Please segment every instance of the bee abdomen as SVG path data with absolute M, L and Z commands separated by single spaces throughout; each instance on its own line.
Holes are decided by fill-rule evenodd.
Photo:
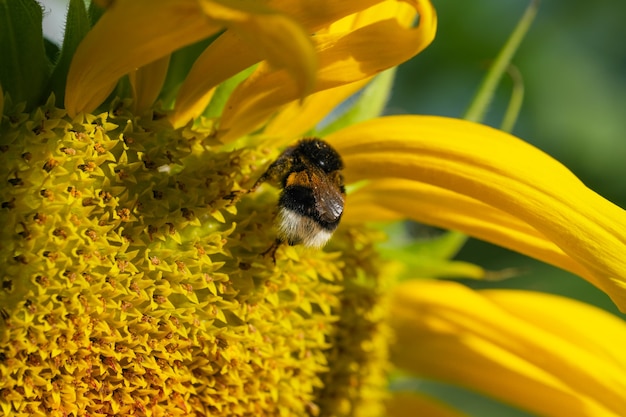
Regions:
M 341 216 L 337 216 L 329 220 L 326 214 L 323 218 L 321 213 L 319 212 L 315 197 L 312 189 L 301 186 L 293 185 L 285 188 L 281 194 L 279 202 L 279 206 L 284 209 L 291 211 L 303 217 L 309 218 L 315 222 L 323 229 L 330 231 L 334 231 L 337 227 Z

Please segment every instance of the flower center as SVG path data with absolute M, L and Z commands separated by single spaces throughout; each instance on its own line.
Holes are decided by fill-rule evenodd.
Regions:
M 233 194 L 260 173 L 261 153 L 253 148 L 226 152 L 205 146 L 200 134 L 187 130 L 173 130 L 160 120 L 139 121 L 129 116 L 100 114 L 69 121 L 63 111 L 49 106 L 30 115 L 14 114 L 1 126 L 3 139 L 0 168 L 8 183 L 0 189 L 2 262 L 6 267 L 1 289 L 0 366 L 5 379 L 0 398 L 4 410 L 33 412 L 82 412 L 116 415 L 152 410 L 243 415 L 263 413 L 299 415 L 333 412 L 337 415 L 363 409 L 366 416 L 378 410 L 386 360 L 386 333 L 378 269 L 371 232 L 340 228 L 326 252 L 299 247 L 279 247 L 276 264 L 262 252 L 273 242 L 277 193 L 269 188 L 237 199 Z

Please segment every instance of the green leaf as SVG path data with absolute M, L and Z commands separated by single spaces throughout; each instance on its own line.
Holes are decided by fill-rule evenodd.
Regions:
M 2 60 L 0 67 L 0 82 L 5 92 L 10 94 L 14 102 L 26 102 L 29 109 L 44 102 L 48 94 L 44 89 L 47 84 L 50 71 L 50 64 L 46 56 L 42 27 L 42 8 L 35 0 L 0 0 L 0 56 Z
M 91 27 L 89 16 L 83 0 L 70 0 L 67 16 L 64 37 L 60 55 L 52 74 L 50 82 L 50 90 L 55 93 L 57 105 L 64 103 L 64 98 L 67 75 L 72 58 L 78 46 Z
M 392 68 L 376 76 L 361 92 L 357 94 L 356 98 L 351 104 L 349 99 L 350 106 L 348 110 L 343 113 L 333 121 L 320 129 L 313 135 L 323 137 L 346 126 L 374 118 L 382 114 L 390 96 L 395 74 L 395 68 Z

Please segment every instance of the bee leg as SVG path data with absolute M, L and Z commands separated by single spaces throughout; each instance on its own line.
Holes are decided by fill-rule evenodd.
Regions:
M 291 156 L 283 154 L 267 168 L 265 172 L 259 177 L 252 187 L 248 192 L 254 192 L 261 184 L 265 182 L 269 182 L 275 185 L 282 183 L 282 178 L 289 173 L 292 164 L 291 161 Z
M 244 195 L 252 193 L 258 189 L 262 183 L 268 180 L 269 176 L 268 172 L 265 172 L 254 184 L 251 188 L 246 190 L 244 189 L 232 191 L 223 197 L 221 198 L 225 200 L 230 200 L 231 204 L 240 199 Z
M 242 192 L 247 194 L 255 192 L 263 183 L 269 180 L 270 180 L 270 175 L 267 173 L 270 171 L 267 171 L 259 178 L 249 190 L 243 191 L 242 189 Z
M 252 187 L 250 189 L 248 192 L 253 192 L 257 190 L 261 184 L 268 180 L 268 175 L 267 171 L 260 177 L 259 177 Z
M 232 204 L 239 200 L 242 195 L 247 194 L 247 191 L 243 190 L 234 190 L 236 191 L 232 191 L 221 198 L 224 200 L 229 200 L 231 205 Z
M 271 253 L 272 259 L 275 265 L 276 263 L 276 252 L 279 247 L 283 242 L 283 240 L 279 238 L 278 237 L 275 241 L 268 249 L 261 253 L 262 256 L 265 256 Z

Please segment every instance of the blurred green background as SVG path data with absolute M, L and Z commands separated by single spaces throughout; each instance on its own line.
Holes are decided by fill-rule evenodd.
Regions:
M 513 133 L 547 152 L 566 165 L 594 190 L 622 207 L 626 207 L 626 188 L 622 183 L 626 175 L 626 47 L 626 2 L 622 0 L 600 0 L 593 2 L 578 0 L 543 0 L 537 18 L 514 60 L 523 77 L 526 91 L 523 108 Z M 396 84 L 387 110 L 389 114 L 408 113 L 431 114 L 461 117 L 469 104 L 490 62 L 494 58 L 521 16 L 528 2 L 519 0 L 448 0 L 433 0 L 438 12 L 439 26 L 436 40 L 426 51 L 399 69 Z M 524 275 L 496 283 L 465 282 L 474 287 L 522 288 L 564 295 L 600 306 L 622 317 L 606 295 L 581 279 L 565 272 L 495 246 L 471 239 L 457 257 L 494 270 L 511 267 L 521 267 L 528 271 Z M 459 389 L 419 380 L 419 389 L 429 392 L 455 405 L 471 416 L 523 417 L 529 415 Z M 65 0 L 41 0 L 47 11 L 45 31 L 58 41 L 62 33 Z M 485 122 L 498 127 L 510 97 L 511 81 L 505 78 Z

